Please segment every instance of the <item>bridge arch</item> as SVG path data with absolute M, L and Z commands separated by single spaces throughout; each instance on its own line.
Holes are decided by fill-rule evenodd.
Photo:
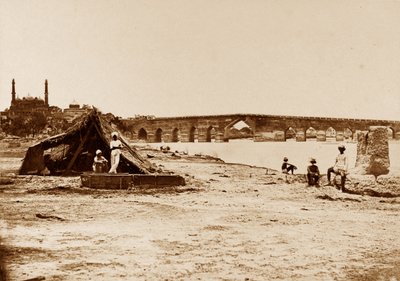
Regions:
M 353 138 L 353 131 L 349 128 L 345 128 L 343 132 L 344 139 L 348 140 L 352 140 Z
M 317 130 L 314 128 L 313 127 L 309 127 L 306 131 L 305 133 L 306 139 L 307 140 L 312 139 L 316 139 L 317 137 Z
M 147 142 L 148 134 L 147 136 L 147 131 L 143 128 L 141 128 L 138 132 L 138 140 Z
M 289 127 L 289 128 L 285 130 L 285 140 L 296 140 L 296 131 L 293 127 Z
M 179 142 L 180 140 L 180 133 L 178 128 L 174 128 L 172 132 L 172 137 L 171 141 L 174 142 Z
M 326 135 L 326 139 L 335 140 L 336 142 L 336 135 L 337 135 L 336 131 L 333 127 L 329 127 L 326 131 L 325 133 Z
M 155 133 L 154 137 L 154 141 L 159 143 L 162 142 L 163 142 L 163 132 L 161 128 L 158 128 Z
M 198 131 L 196 127 L 194 126 L 193 125 L 190 129 L 189 134 L 189 142 L 197 142 L 198 140 Z
M 216 130 L 213 126 L 209 126 L 207 129 L 206 138 L 206 142 L 215 142 L 216 138 Z
M 229 141 L 229 139 L 248 138 L 254 138 L 254 128 L 250 125 L 246 117 L 242 117 L 234 120 L 224 127 L 224 141 Z
M 388 138 L 390 139 L 394 139 L 395 137 L 395 131 L 392 127 L 388 126 L 387 129 Z

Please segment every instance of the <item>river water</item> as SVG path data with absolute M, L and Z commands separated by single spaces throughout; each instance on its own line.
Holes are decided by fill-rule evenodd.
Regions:
M 184 151 L 191 155 L 198 154 L 205 154 L 221 158 L 223 161 L 231 163 L 239 163 L 265 167 L 273 169 L 280 170 L 281 165 L 284 157 L 288 157 L 290 162 L 298 167 L 297 173 L 305 173 L 311 157 L 315 158 L 322 173 L 325 173 L 327 169 L 333 165 L 336 157 L 339 152 L 337 148 L 339 143 L 335 142 L 318 142 L 314 141 L 300 142 L 293 141 L 281 142 L 254 142 L 251 140 L 232 140 L 227 143 L 161 143 L 139 144 L 140 145 L 148 145 L 157 149 L 161 146 L 169 146 L 172 151 Z M 389 141 L 389 151 L 391 163 L 391 171 L 400 171 L 400 141 Z M 355 167 L 356 153 L 357 143 L 340 143 L 346 146 L 346 151 L 349 161 L 349 168 Z

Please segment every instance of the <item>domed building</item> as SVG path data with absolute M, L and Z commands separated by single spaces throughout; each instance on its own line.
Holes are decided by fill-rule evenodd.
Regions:
M 38 112 L 42 113 L 47 117 L 49 113 L 48 92 L 48 82 L 49 81 L 45 80 L 45 86 L 44 99 L 36 97 L 31 97 L 29 94 L 27 97 L 19 98 L 17 96 L 15 88 L 15 81 L 13 78 L 12 83 L 12 91 L 11 95 L 12 95 L 11 103 L 10 107 L 8 111 L 8 118 L 12 119 L 17 116 L 34 113 L 34 112 Z

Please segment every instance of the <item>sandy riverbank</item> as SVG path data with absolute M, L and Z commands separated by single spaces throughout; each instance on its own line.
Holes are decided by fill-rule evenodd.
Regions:
M 34 177 L 16 177 L 13 184 L 0 186 L 1 226 L 2 248 L 9 280 L 21 280 L 42 276 L 49 280 L 400 280 L 400 223 L 398 219 L 400 201 L 398 197 L 384 198 L 341 193 L 332 187 L 308 188 L 301 182 L 286 184 L 280 175 L 266 175 L 266 169 L 240 165 L 230 165 L 213 161 L 159 159 L 153 160 L 167 169 L 186 176 L 188 183 L 185 187 L 160 190 L 137 190 L 103 191 L 81 188 L 79 178 Z

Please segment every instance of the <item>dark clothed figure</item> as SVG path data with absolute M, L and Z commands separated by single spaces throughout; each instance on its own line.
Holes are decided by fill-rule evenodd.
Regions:
M 320 174 L 318 166 L 316 164 L 315 166 L 316 162 L 313 158 L 310 162 L 311 162 L 311 165 L 307 167 L 307 173 L 308 185 L 310 186 L 314 186 L 314 185 L 318 187 L 319 186 L 319 182 Z
M 297 167 L 296 166 L 289 163 L 288 162 L 288 158 L 285 157 L 283 161 L 284 161 L 281 168 L 282 169 L 282 173 L 289 174 L 291 172 L 292 175 L 295 172 L 293 171 L 297 169 Z

